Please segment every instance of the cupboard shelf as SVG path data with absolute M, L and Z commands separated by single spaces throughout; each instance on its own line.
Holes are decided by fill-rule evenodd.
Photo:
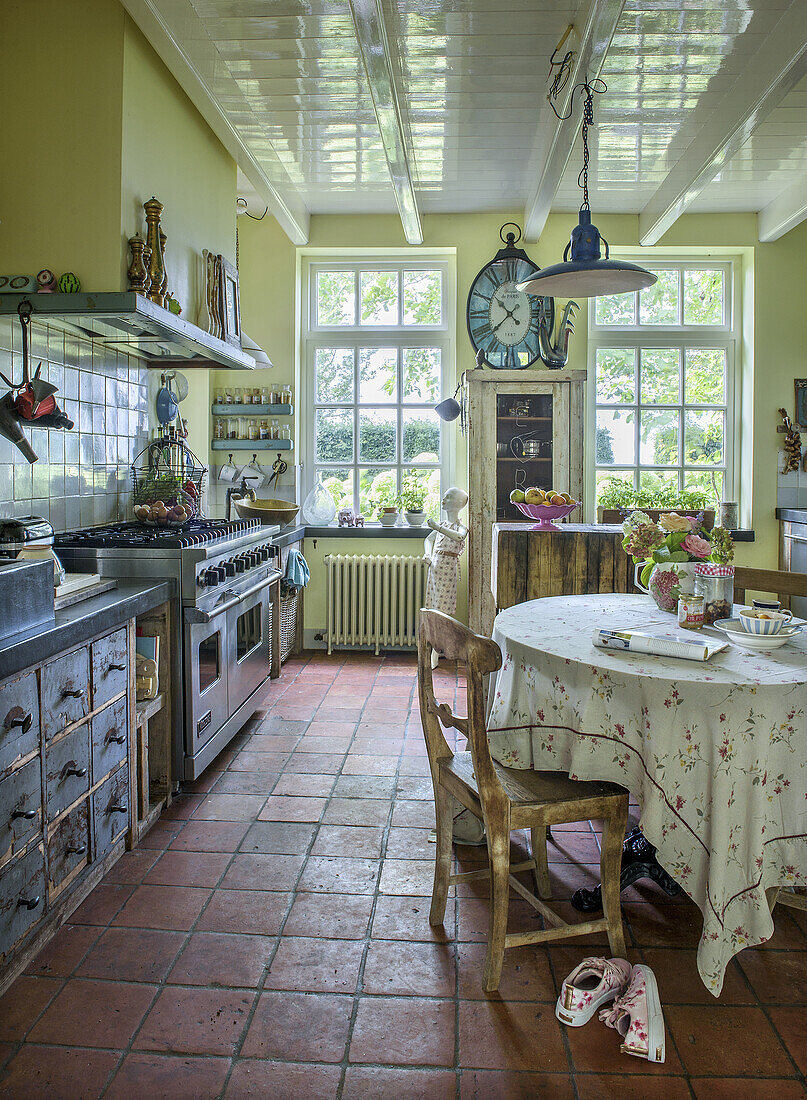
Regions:
M 253 451 L 262 450 L 291 450 L 293 446 L 293 441 L 285 439 L 259 440 L 247 440 L 243 439 L 229 440 L 213 439 L 211 443 L 211 450 L 218 451 L 249 450 Z
M 286 403 L 272 404 L 224 404 L 214 403 L 211 407 L 212 416 L 233 416 L 242 415 L 253 416 L 258 415 L 291 416 L 294 412 L 294 406 Z

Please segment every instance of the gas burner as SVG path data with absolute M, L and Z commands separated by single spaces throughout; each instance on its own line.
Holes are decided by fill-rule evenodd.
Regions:
M 134 522 L 117 523 L 82 529 L 57 535 L 55 541 L 56 547 L 119 548 L 160 547 L 178 549 L 207 545 L 216 541 L 241 536 L 256 530 L 261 526 L 258 520 L 247 520 L 231 521 L 203 519 L 194 521 L 182 528 L 157 528 Z

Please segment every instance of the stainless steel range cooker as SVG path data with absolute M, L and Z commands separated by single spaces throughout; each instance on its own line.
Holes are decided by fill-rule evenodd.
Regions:
M 135 523 L 112 524 L 56 535 L 54 550 L 68 571 L 97 572 L 106 577 L 160 579 L 173 578 L 178 584 L 182 608 L 182 620 L 174 673 L 182 683 L 181 710 L 175 729 L 174 764 L 177 778 L 195 779 L 250 717 L 256 706 L 257 697 L 270 672 L 271 646 L 270 603 L 277 598 L 279 575 L 277 551 L 270 540 L 280 529 L 250 521 L 201 520 L 181 530 L 154 528 Z

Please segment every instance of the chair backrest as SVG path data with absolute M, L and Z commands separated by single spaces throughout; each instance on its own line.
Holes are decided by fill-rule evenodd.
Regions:
M 739 566 L 735 568 L 734 583 L 735 602 L 744 603 L 746 590 L 775 594 L 781 601 L 783 606 L 789 608 L 791 596 L 807 597 L 807 574 L 787 571 L 758 569 Z
M 487 738 L 486 718 L 485 677 L 501 667 L 502 659 L 499 647 L 490 639 L 473 633 L 458 621 L 436 610 L 421 609 L 418 643 L 418 682 L 421 718 L 431 767 L 434 772 L 440 760 L 452 757 L 454 753 L 446 741 L 442 727 L 452 727 L 460 730 L 468 739 L 483 805 L 486 799 L 507 799 L 493 769 Z M 455 715 L 447 703 L 438 704 L 435 698 L 431 659 L 433 649 L 441 652 L 447 659 L 465 662 L 467 686 L 467 718 Z

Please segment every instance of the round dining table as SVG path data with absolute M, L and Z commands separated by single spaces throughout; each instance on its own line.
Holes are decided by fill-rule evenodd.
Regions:
M 657 851 L 657 859 L 701 909 L 704 924 L 697 955 L 699 973 L 709 991 L 719 996 L 727 963 L 740 949 L 766 941 L 773 933 L 773 919 L 764 891 L 777 886 L 807 886 L 807 630 L 779 649 L 762 652 L 731 645 L 705 662 L 602 649 L 593 646 L 594 629 L 631 629 L 680 634 L 672 615 L 659 611 L 649 597 L 620 594 L 549 597 L 516 605 L 497 614 L 493 634 L 504 660 L 489 697 L 489 738 L 492 755 L 508 767 L 561 771 L 580 779 L 610 780 L 626 787 L 639 802 L 641 830 Z M 711 627 L 692 639 L 726 639 Z

